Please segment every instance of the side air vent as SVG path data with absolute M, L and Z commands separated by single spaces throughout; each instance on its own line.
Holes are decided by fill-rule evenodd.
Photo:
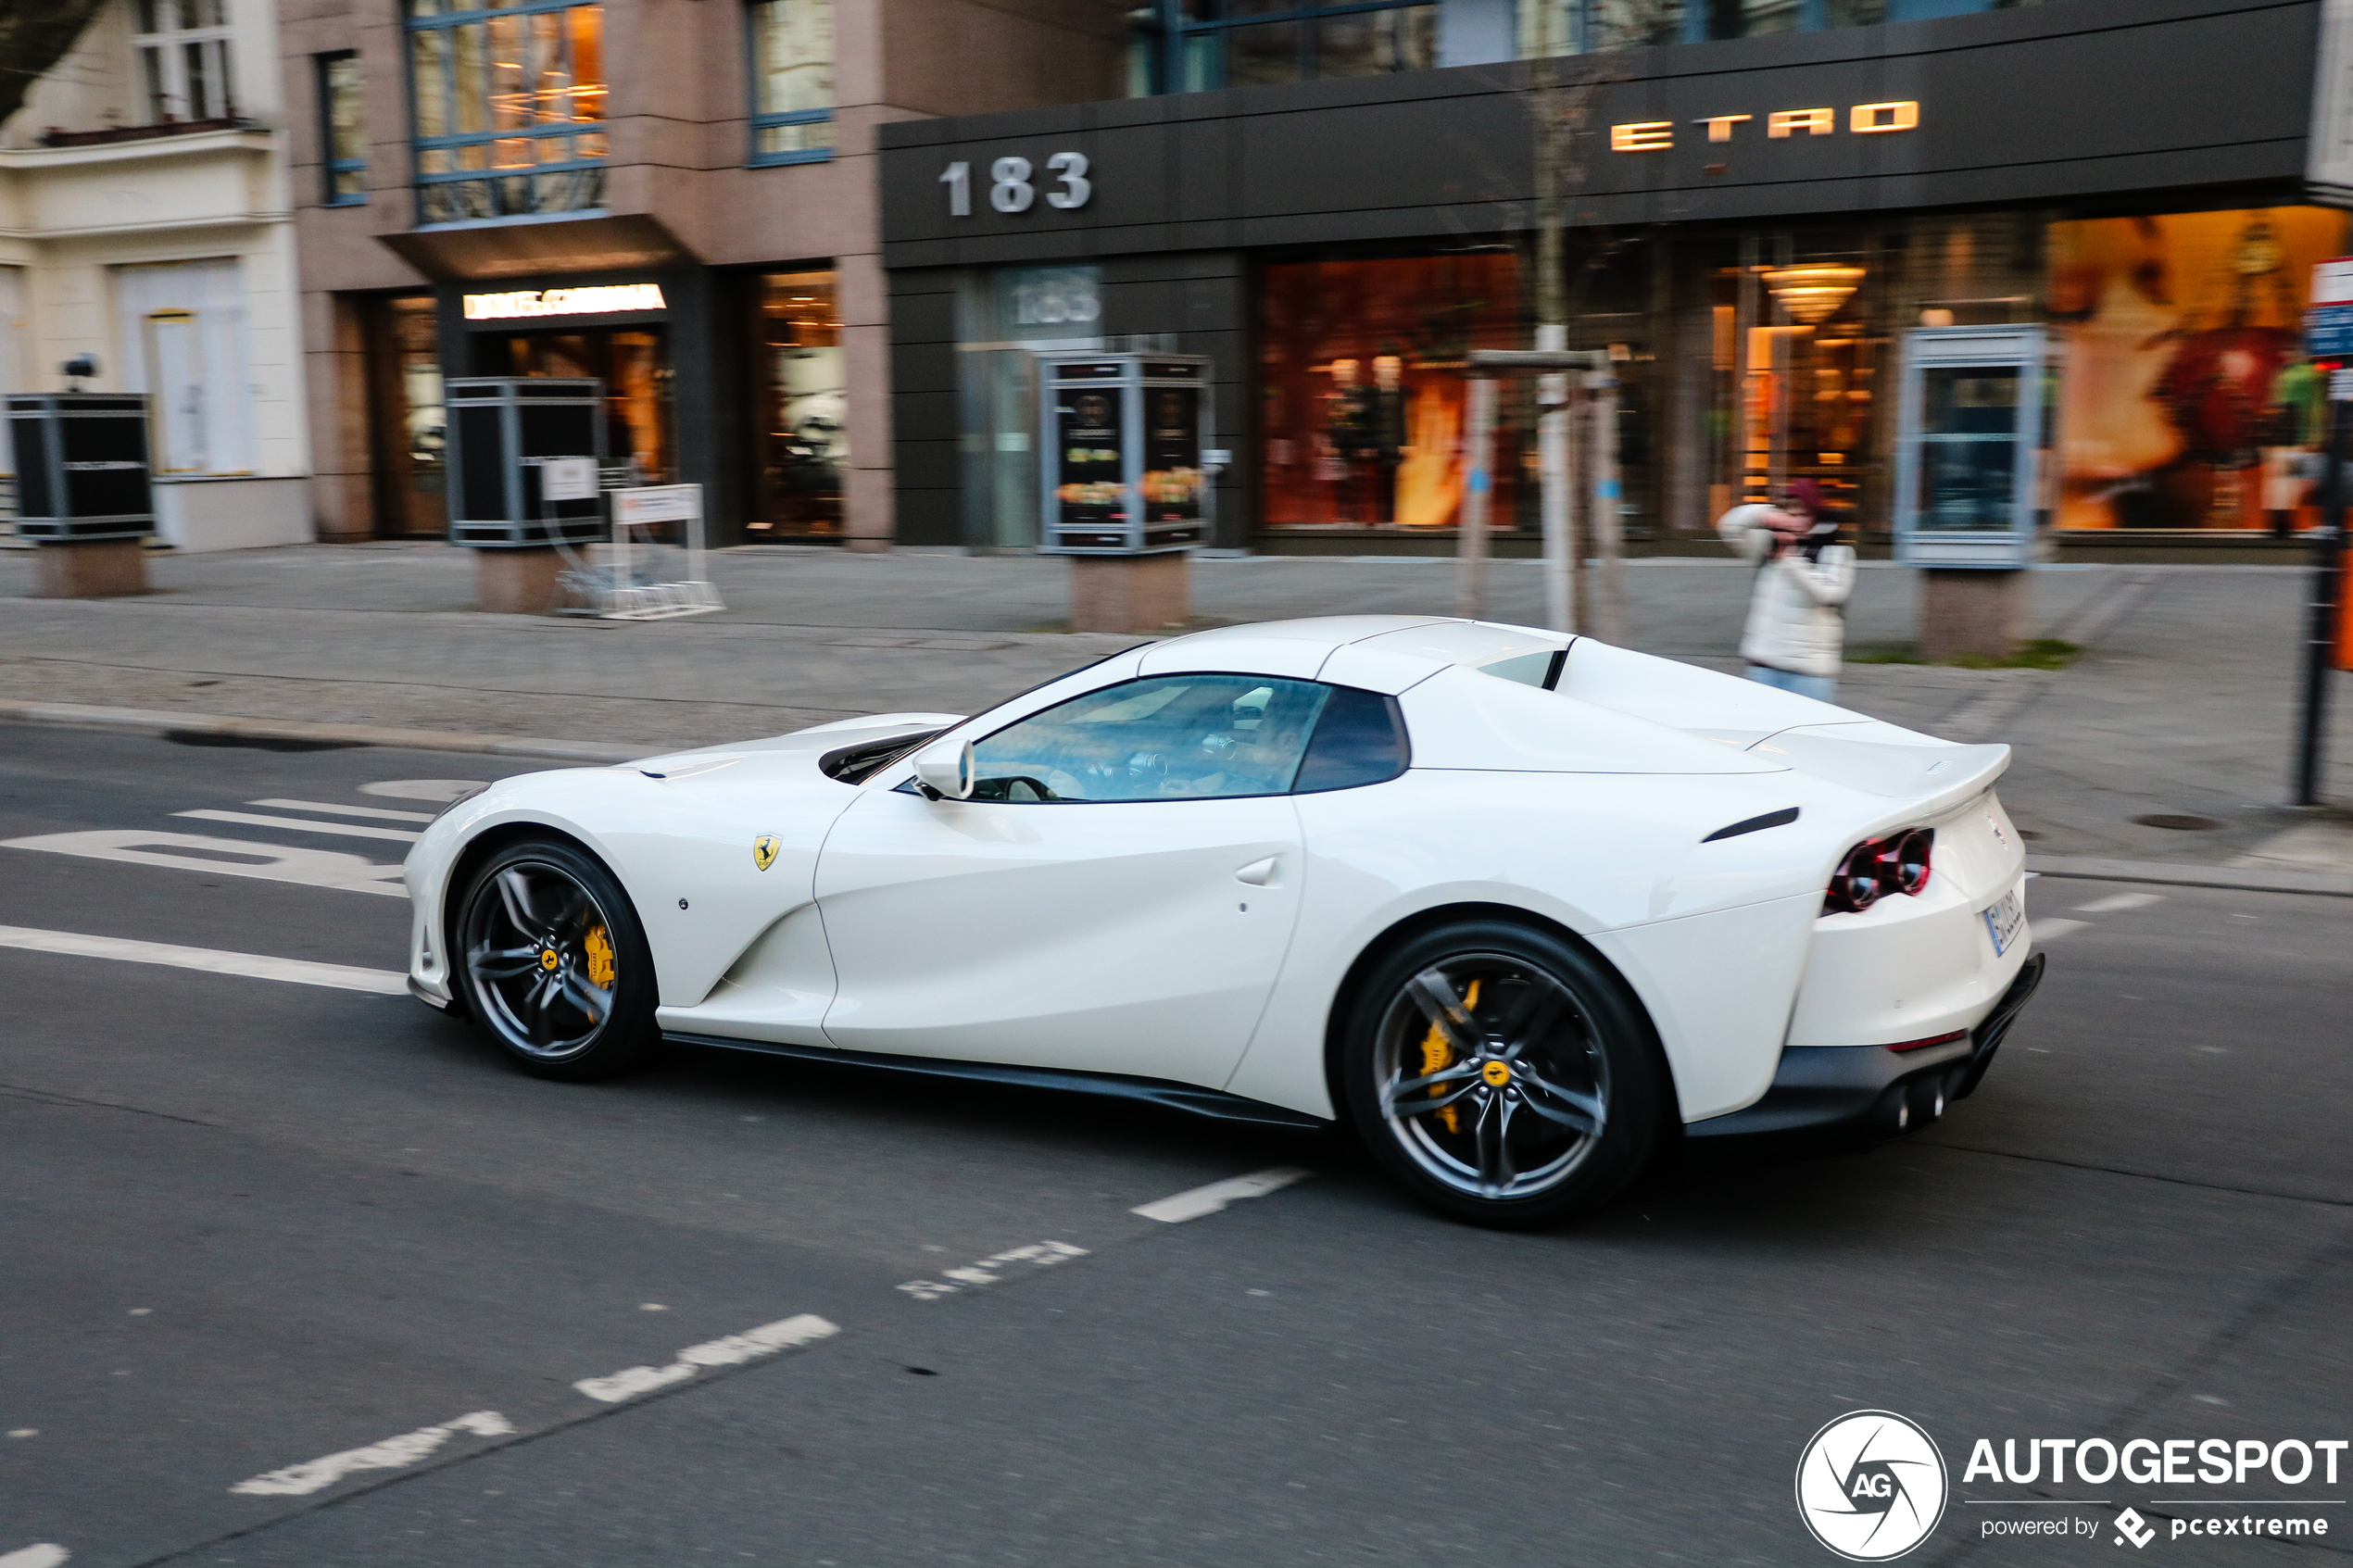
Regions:
M 1728 839 L 1747 834 L 1793 823 L 1800 818 L 1800 808 L 1791 807 L 1733 823 L 1707 834 L 1701 842 L 1705 843 Z

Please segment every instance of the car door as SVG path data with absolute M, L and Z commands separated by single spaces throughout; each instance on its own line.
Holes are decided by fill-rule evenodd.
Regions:
M 975 798 L 933 800 L 887 772 L 837 822 L 817 865 L 817 903 L 839 982 L 824 1030 L 842 1048 L 1139 1075 L 1220 1086 L 1237 1063 L 1279 972 L 1299 905 L 1301 858 L 1297 813 L 1288 793 L 1327 690 L 1314 683 L 1248 675 L 1194 673 L 1118 683 L 1020 721 L 977 742 Z

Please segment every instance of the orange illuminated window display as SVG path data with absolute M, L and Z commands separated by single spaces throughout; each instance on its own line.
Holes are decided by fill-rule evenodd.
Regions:
M 1881 411 L 1879 378 L 1886 359 L 1886 339 L 1870 329 L 1872 272 L 1845 256 L 1779 266 L 1720 269 L 1710 282 L 1718 429 L 1724 443 L 1710 498 L 1710 516 L 1736 504 L 1779 497 L 1793 480 L 1808 480 L 1819 489 L 1828 516 L 1846 524 L 1863 521 L 1864 494 Z
M 2284 207 L 2065 221 L 2049 226 L 2047 314 L 2063 352 L 2059 397 L 2060 529 L 2146 529 L 2293 532 L 2320 525 L 2312 487 L 2293 459 L 2320 447 L 2325 418 L 2324 375 L 2302 355 L 2302 319 L 2314 262 L 2345 254 L 2353 238 L 2346 213 L 2315 207 Z
M 1519 346 L 1517 259 L 1506 253 L 1466 256 L 1273 264 L 1262 271 L 1259 356 L 1262 519 L 1264 527 L 1437 530 L 1456 525 L 1466 472 L 1463 429 L 1469 350 Z M 1493 525 L 1509 526 L 1516 502 L 1514 431 L 1499 428 L 1491 459 L 1496 482 Z
M 665 327 L 652 326 L 520 334 L 508 339 L 510 374 L 598 379 L 606 384 L 606 465 L 629 468 L 636 483 L 674 483 L 674 418 Z

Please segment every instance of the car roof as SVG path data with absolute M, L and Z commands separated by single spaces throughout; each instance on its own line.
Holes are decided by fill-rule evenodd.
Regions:
M 1347 615 L 1253 623 L 1195 633 L 1147 647 L 1139 672 L 1147 675 L 1204 670 L 1227 670 L 1304 678 L 1323 677 L 1394 693 L 1451 665 L 1484 666 L 1518 656 L 1564 648 L 1574 639 L 1569 633 L 1452 617 L 1393 615 Z

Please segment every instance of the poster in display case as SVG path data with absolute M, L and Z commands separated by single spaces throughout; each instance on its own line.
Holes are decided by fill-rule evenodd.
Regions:
M 1133 555 L 1199 546 L 1208 539 L 1210 500 L 1202 457 L 1207 421 L 1209 361 L 1198 357 L 1115 354 L 1041 358 L 1041 428 L 1051 434 L 1040 465 L 1046 527 L 1040 553 Z

